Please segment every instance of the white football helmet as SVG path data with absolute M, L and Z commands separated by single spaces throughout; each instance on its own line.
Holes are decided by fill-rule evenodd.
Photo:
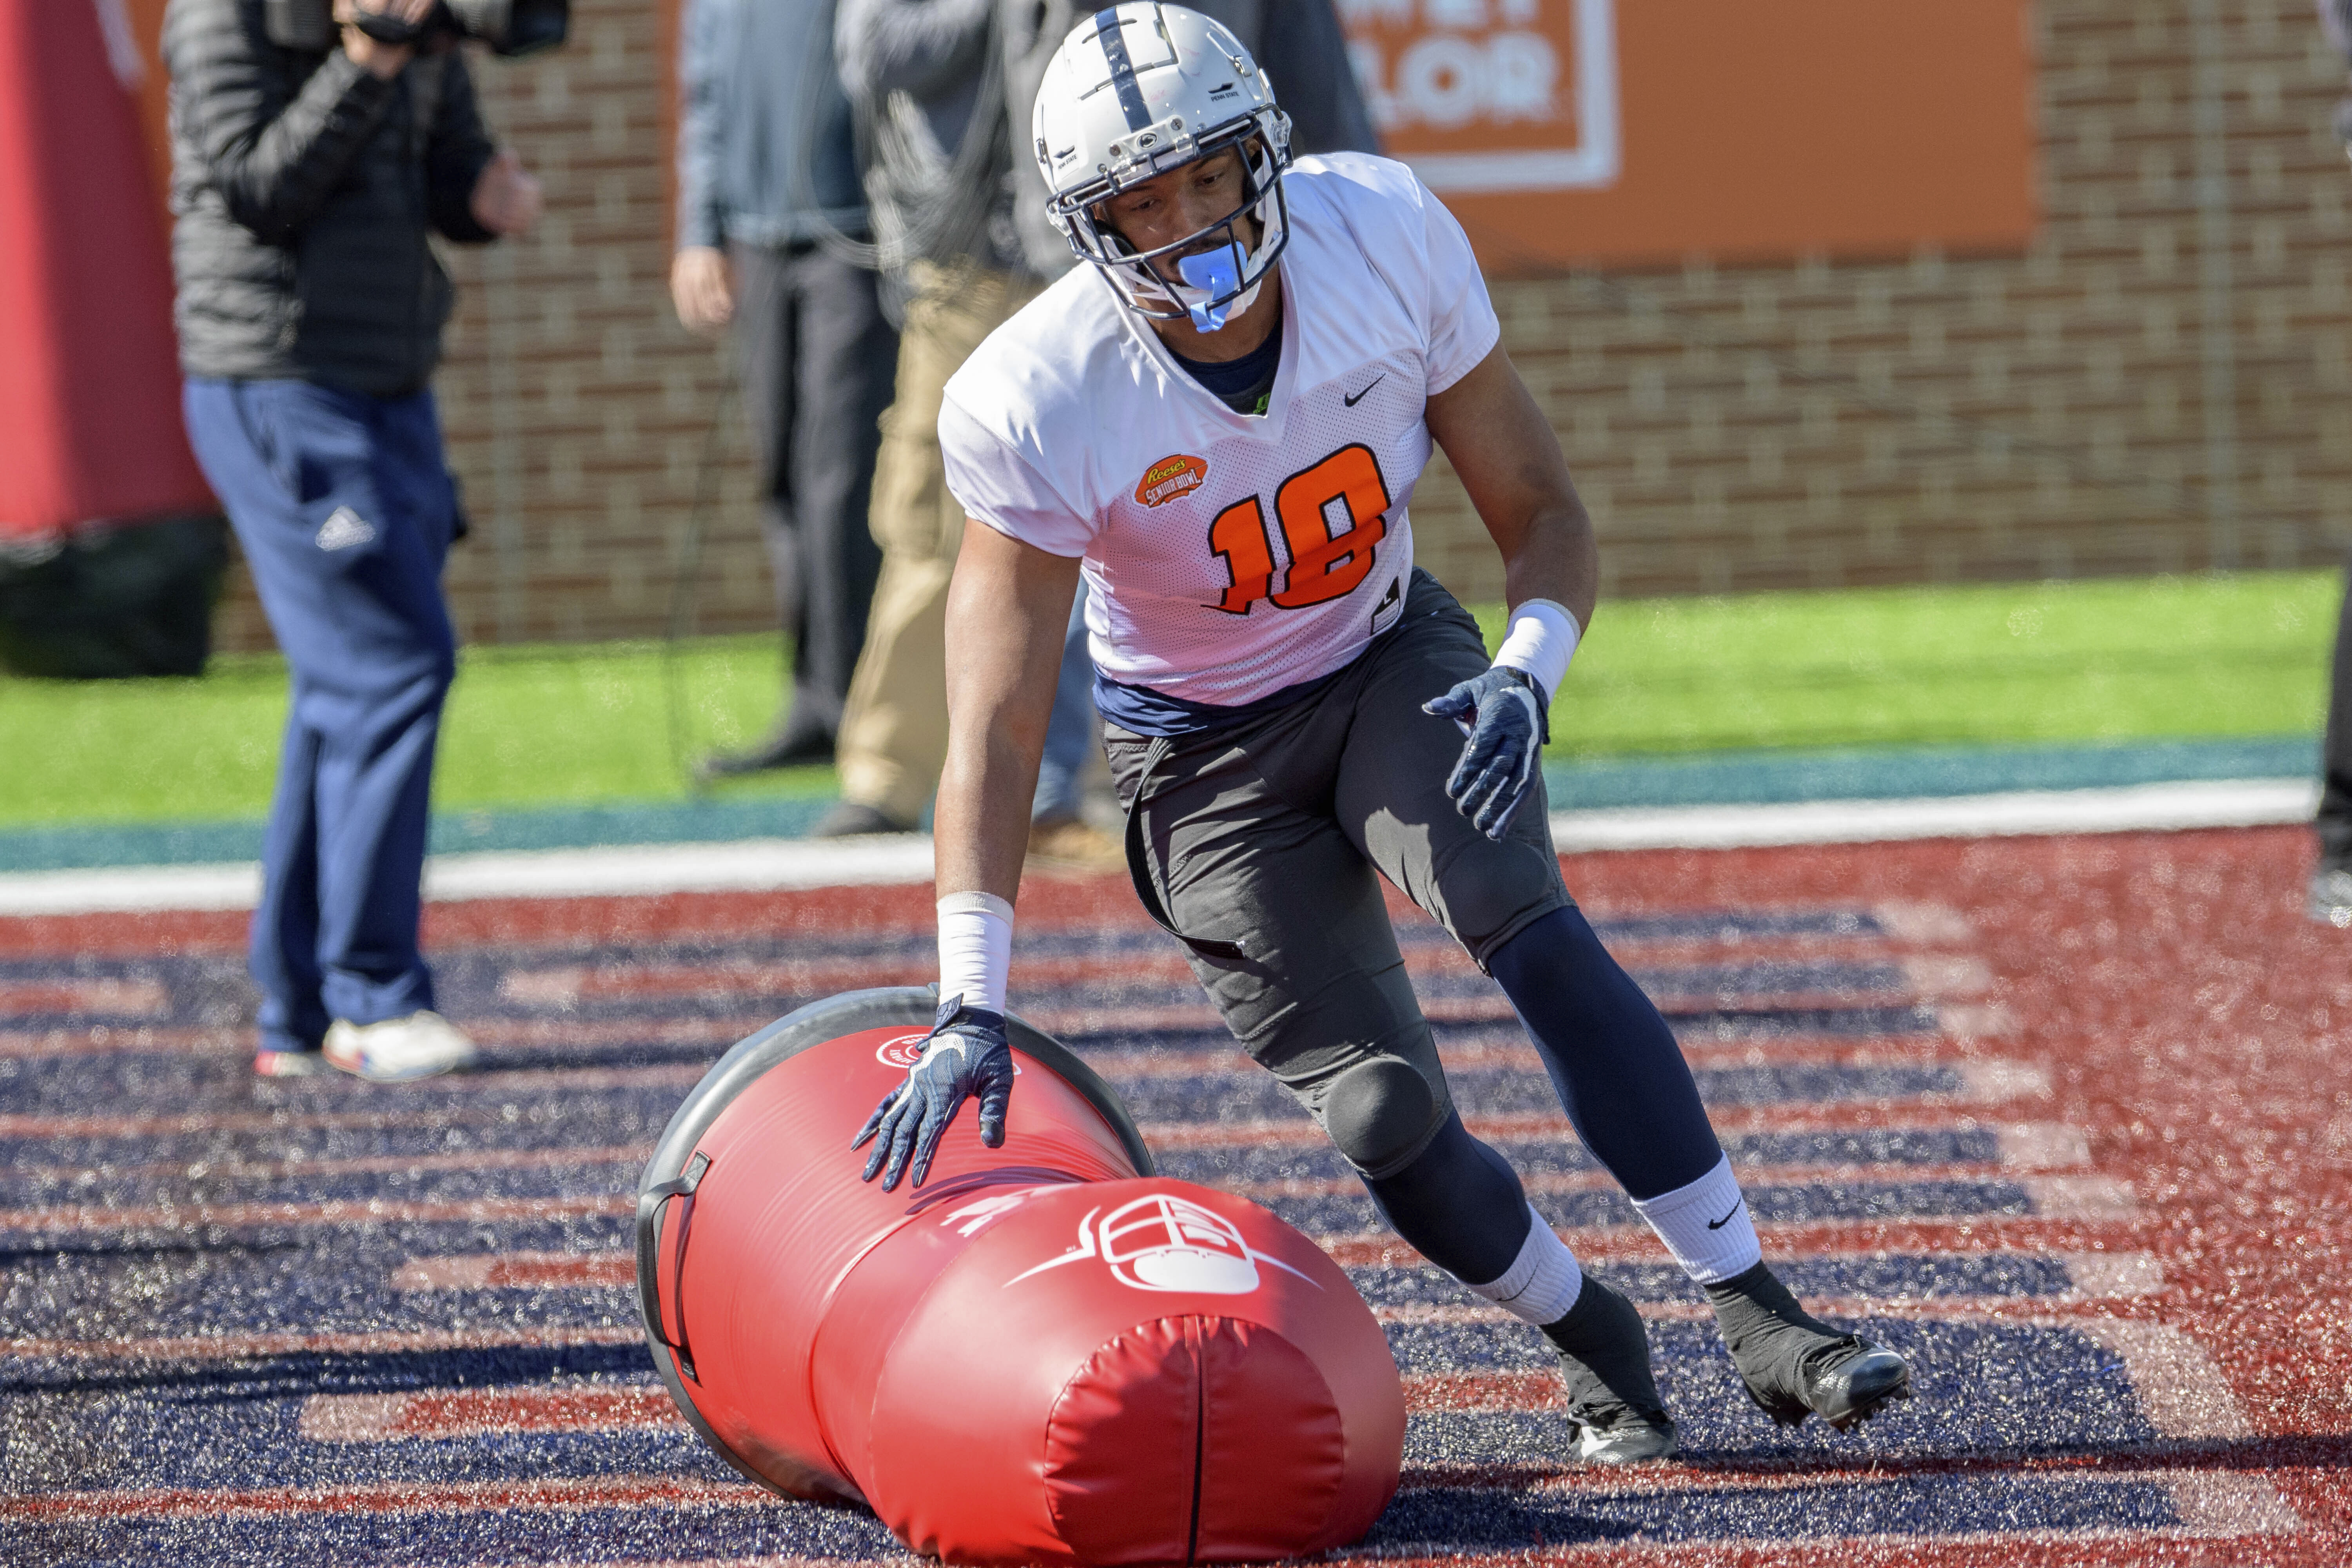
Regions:
M 1049 193 L 1048 214 L 1079 257 L 1099 268 L 1132 310 L 1158 320 L 1191 319 L 1199 331 L 1215 331 L 1235 310 L 1245 310 L 1287 240 L 1287 220 L 1280 177 L 1291 163 L 1290 124 L 1262 70 L 1229 28 L 1188 8 L 1150 0 L 1129 0 L 1097 13 L 1071 32 L 1045 68 L 1033 115 L 1034 151 Z M 1242 204 L 1224 218 L 1150 252 L 1138 252 L 1094 216 L 1097 205 L 1125 188 L 1228 148 L 1241 150 L 1245 172 Z M 1151 259 L 1173 253 L 1184 284 L 1171 283 L 1151 270 Z M 1260 233 L 1253 249 L 1234 226 L 1247 215 L 1256 217 Z M 1223 247 L 1202 249 L 1200 242 L 1223 232 Z

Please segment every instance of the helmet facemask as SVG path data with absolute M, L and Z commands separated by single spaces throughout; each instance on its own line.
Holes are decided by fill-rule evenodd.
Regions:
M 1146 161 L 1125 175 L 1112 174 L 1054 199 L 1049 212 L 1079 257 L 1097 266 L 1131 310 L 1157 321 L 1191 320 L 1197 332 L 1215 332 L 1234 315 L 1248 310 L 1287 239 L 1287 208 L 1281 188 L 1281 174 L 1287 163 L 1287 121 L 1276 111 L 1279 142 L 1256 114 L 1244 116 L 1200 137 L 1192 155 L 1162 164 Z M 1234 210 L 1196 231 L 1147 251 L 1138 251 L 1097 213 L 1106 200 L 1145 181 L 1230 150 L 1240 153 L 1244 190 Z M 1181 282 L 1171 282 L 1154 269 L 1153 261 L 1173 256 Z M 1254 216 L 1260 231 L 1254 249 L 1244 241 L 1241 224 Z M 1221 241 L 1212 249 L 1199 249 L 1203 238 Z

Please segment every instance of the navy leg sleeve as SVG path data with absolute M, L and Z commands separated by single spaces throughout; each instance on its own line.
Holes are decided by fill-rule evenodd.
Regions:
M 330 1017 L 373 1023 L 433 1005 L 432 982 L 416 946 L 430 777 L 442 702 L 454 672 L 454 637 L 438 582 L 456 513 L 430 395 L 383 400 L 298 382 L 190 382 L 185 395 L 192 443 L 235 528 L 274 633 L 292 671 L 292 702 L 265 858 L 265 891 L 253 932 L 252 970 L 264 993 L 263 1044 L 279 1049 L 314 1048 Z
M 1521 1183 L 1502 1155 L 1470 1135 L 1456 1114 L 1449 1111 L 1444 1126 L 1418 1157 L 1403 1169 L 1387 1177 L 1364 1179 L 1376 1205 L 1400 1236 L 1426 1258 L 1467 1284 L 1486 1284 L 1502 1278 L 1511 1268 L 1527 1239 L 1532 1221 Z
M 1492 954 L 1488 964 L 1532 1037 L 1571 1121 L 1589 1149 L 1635 1199 L 1647 1199 L 1688 1184 L 1714 1168 L 1722 1154 L 1679 1046 L 1652 1002 L 1608 952 L 1577 908 L 1556 909 L 1523 930 Z

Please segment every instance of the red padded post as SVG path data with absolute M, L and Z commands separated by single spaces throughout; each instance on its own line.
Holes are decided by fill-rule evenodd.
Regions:
M 1368 1531 L 1397 1487 L 1405 1421 L 1401 1384 L 1382 1331 L 1344 1273 L 1307 1238 L 1244 1199 L 1139 1172 L 1109 1115 L 1051 1068 L 1022 1050 L 1004 1147 L 984 1149 L 969 1110 L 948 1133 L 924 1189 L 889 1193 L 859 1179 L 865 1158 L 848 1138 L 903 1070 L 922 1029 L 863 1029 L 799 1050 L 740 1089 L 694 1142 L 688 1163 L 708 1159 L 690 1200 L 655 1211 L 662 1233 L 647 1235 L 648 1321 L 691 1346 L 691 1369 L 660 1343 L 693 1415 L 736 1463 L 793 1495 L 866 1501 L 908 1547 L 960 1563 L 1172 1563 L 1297 1557 L 1352 1543 Z

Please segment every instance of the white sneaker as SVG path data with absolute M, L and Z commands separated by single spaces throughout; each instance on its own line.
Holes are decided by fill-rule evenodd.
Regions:
M 331 1070 L 318 1051 L 307 1050 L 282 1050 L 264 1048 L 257 1051 L 253 1068 L 257 1076 L 268 1078 L 289 1078 L 316 1076 Z
M 403 1017 L 362 1026 L 338 1019 L 330 1026 L 321 1052 L 326 1061 L 341 1070 L 373 1082 L 405 1082 L 471 1066 L 478 1058 L 477 1047 L 463 1033 L 432 1010 L 422 1010 Z
M 2352 868 L 2337 867 L 2324 868 L 2315 873 L 2310 885 L 2306 913 L 2311 920 L 2342 929 L 2352 929 Z

